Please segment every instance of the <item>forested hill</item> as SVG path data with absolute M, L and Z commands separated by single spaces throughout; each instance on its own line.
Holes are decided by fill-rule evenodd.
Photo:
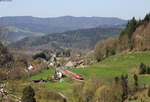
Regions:
M 111 55 L 113 55 L 119 53 L 133 51 L 141 51 L 150 50 L 150 14 L 147 14 L 144 19 L 140 20 L 136 20 L 134 17 L 130 20 L 128 22 L 125 29 L 121 32 L 119 36 L 117 37 L 110 38 L 102 42 L 97 43 L 95 49 L 95 53 L 97 57 L 98 62 L 99 61 Z
M 36 32 L 32 32 L 25 30 L 17 28 L 13 26 L 7 26 L 5 27 L 1 27 L 0 30 L 1 31 L 0 36 L 0 41 L 4 42 L 2 43 L 9 44 L 15 42 L 22 39 L 26 37 L 37 36 L 41 36 L 46 34 Z
M 65 16 L 61 17 L 45 18 L 40 18 L 28 16 L 18 16 L 16 17 L 0 17 L 0 24 L 4 26 L 12 26 L 26 31 L 35 32 L 39 32 L 49 34 L 51 33 L 62 32 L 70 30 L 74 30 L 86 28 L 92 28 L 100 26 L 102 27 L 105 26 L 119 25 L 126 24 L 127 22 L 126 20 L 118 19 L 120 18 L 108 17 L 79 17 Z
M 123 28 L 119 26 L 113 26 L 115 27 L 110 27 L 102 28 L 100 27 L 88 29 L 83 29 L 71 31 L 64 32 L 62 33 L 58 33 L 50 34 L 45 36 L 39 37 L 29 37 L 17 42 L 10 45 L 10 47 L 20 49 L 28 49 L 32 50 L 34 49 L 38 50 L 51 49 L 55 49 L 68 48 L 75 49 L 88 50 L 94 47 L 94 46 L 99 40 L 103 40 L 111 36 L 114 36 L 118 34 Z

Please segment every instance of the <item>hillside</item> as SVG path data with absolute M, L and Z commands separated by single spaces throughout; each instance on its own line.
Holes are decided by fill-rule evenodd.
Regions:
M 115 27 L 110 27 L 102 28 L 100 27 L 87 29 L 83 29 L 71 31 L 64 32 L 62 33 L 58 33 L 50 34 L 45 36 L 39 37 L 29 37 L 15 43 L 10 45 L 12 48 L 23 49 L 28 49 L 32 50 L 34 49 L 38 50 L 43 49 L 41 50 L 48 49 L 58 49 L 65 48 L 83 50 L 87 50 L 92 49 L 95 44 L 100 40 L 103 40 L 111 36 L 114 36 L 118 34 L 122 29 L 122 27 L 114 26 Z
M 150 14 L 147 14 L 143 20 L 137 20 L 134 18 L 128 21 L 128 23 L 125 28 L 119 35 L 120 36 L 110 38 L 104 41 L 100 42 L 97 43 L 95 47 L 95 55 L 98 61 L 102 60 L 107 57 L 113 55 L 120 53 L 134 51 L 143 51 L 150 50 L 150 18 Z
M 132 37 L 134 44 L 133 45 L 135 50 L 150 50 L 150 28 L 149 30 L 150 26 L 150 23 L 148 23 L 143 25 L 142 25 L 136 29 L 136 30 L 133 34 L 133 39 Z
M 45 18 L 40 18 L 28 16 L 20 16 L 16 17 L 0 17 L 0 24 L 4 26 L 10 26 L 17 27 L 17 28 L 25 30 L 25 31 L 36 32 L 46 33 L 46 34 L 62 32 L 70 30 L 82 29 L 85 28 L 92 28 L 100 26 L 110 26 L 126 24 L 126 20 L 124 20 L 117 18 L 109 17 L 111 18 L 105 17 L 79 17 L 65 16 L 61 17 Z
M 111 82 L 116 76 L 120 76 L 122 74 L 130 74 L 128 75 L 138 74 L 138 69 L 141 62 L 142 62 L 149 65 L 150 55 L 150 51 L 147 51 L 143 52 L 133 52 L 125 54 L 115 55 L 116 56 L 111 56 L 100 62 L 96 64 L 88 66 L 89 67 L 81 68 L 75 68 L 69 69 L 72 71 L 77 73 L 82 76 L 87 79 L 89 78 L 87 77 L 94 76 L 92 75 L 100 77 L 105 80 Z M 26 79 L 29 80 L 35 80 L 43 78 L 46 79 L 48 76 L 53 74 L 53 70 L 51 68 L 50 70 L 46 70 L 42 73 L 35 75 L 30 78 Z M 141 75 L 140 78 L 140 84 L 150 84 L 150 81 L 147 80 L 150 80 L 150 76 L 145 75 Z
M 32 32 L 24 30 L 11 26 L 8 26 L 1 28 L 2 32 L 0 34 L 0 40 L 5 43 L 7 44 L 15 42 L 22 39 L 26 37 L 37 36 L 41 36 L 46 34 L 36 32 Z
M 114 56 L 109 57 L 102 61 L 102 62 L 83 68 L 73 69 L 70 69 L 71 71 L 83 76 L 84 77 L 86 81 L 85 80 L 85 84 L 91 76 L 95 76 L 103 80 L 104 82 L 109 83 L 113 83 L 115 77 L 120 76 L 123 74 L 128 74 L 129 80 L 129 85 L 133 85 L 134 82 L 133 82 L 132 78 L 134 74 L 138 74 L 138 71 L 140 63 L 142 62 L 146 64 L 150 65 L 149 61 L 150 59 L 150 51 L 145 51 L 147 52 L 134 52 L 126 54 L 122 54 Z M 74 97 L 71 89 L 75 86 L 73 85 L 78 85 L 79 82 L 74 80 L 74 81 L 69 78 L 65 78 L 63 82 L 51 82 L 43 83 L 42 85 L 48 89 L 52 89 L 61 92 L 66 95 L 71 102 L 75 102 L 77 101 L 73 101 L 73 97 Z M 32 76 L 29 78 L 25 79 L 26 82 L 30 82 L 32 80 L 46 79 L 49 77 L 53 75 L 54 71 L 53 69 L 48 69 L 50 70 L 46 70 L 39 74 Z M 139 80 L 138 81 L 140 86 L 145 85 L 149 85 L 150 83 L 150 76 L 148 75 L 138 75 Z M 142 92 L 134 102 L 140 102 L 140 98 L 143 97 L 143 99 L 146 101 L 144 102 L 149 102 L 150 99 L 140 95 L 146 94 L 144 91 L 144 93 Z M 36 83 L 32 85 L 34 86 L 38 85 Z M 132 102 L 134 101 L 130 101 L 128 102 Z

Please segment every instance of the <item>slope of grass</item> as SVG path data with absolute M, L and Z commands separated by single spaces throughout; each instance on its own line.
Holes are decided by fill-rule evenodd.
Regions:
M 42 79 L 46 79 L 50 77 L 54 74 L 54 72 L 53 68 L 49 68 L 51 69 L 47 69 L 40 73 L 32 76 L 29 78 L 23 80 L 27 81 L 38 80 Z
M 127 75 L 131 76 L 135 73 L 138 73 L 138 68 L 141 62 L 145 63 L 146 64 L 150 64 L 150 51 L 145 51 L 147 52 L 140 52 L 116 55 L 117 56 L 112 56 L 108 58 L 101 62 L 91 66 L 85 67 L 87 68 L 70 69 L 71 71 L 83 76 L 86 79 L 91 76 L 97 76 L 104 80 L 106 80 L 110 82 L 114 79 L 115 76 L 119 76 L 123 74 L 129 74 Z M 64 91 L 71 88 L 73 84 L 69 81 L 66 79 L 64 79 L 64 81 L 60 83 L 61 82 L 57 82 L 55 83 L 49 82 L 45 84 L 45 87 L 49 88 L 53 88 L 60 91 Z M 50 70 L 46 70 L 39 74 L 33 76 L 27 79 L 29 81 L 31 80 L 42 79 L 40 78 L 45 79 L 53 75 L 54 72 L 53 69 L 48 69 Z M 150 84 L 150 76 L 148 75 L 141 75 L 140 74 L 139 79 L 140 84 Z
M 131 75 L 136 73 L 136 74 L 138 73 L 138 69 L 141 62 L 142 62 L 149 65 L 150 63 L 150 51 L 145 51 L 147 52 L 138 52 L 134 53 L 122 54 L 114 56 L 112 56 L 97 64 L 83 69 L 71 69 L 71 71 L 78 73 L 84 76 L 85 77 L 87 77 L 91 75 L 95 75 L 107 80 L 110 81 L 116 76 L 120 76 L 122 74 L 126 74 Z M 142 75 L 139 80 L 141 84 L 150 84 L 150 76 L 148 75 Z

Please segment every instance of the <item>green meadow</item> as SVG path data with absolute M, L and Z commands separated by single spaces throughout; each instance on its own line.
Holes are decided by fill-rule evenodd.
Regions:
M 120 76 L 123 74 L 128 74 L 128 76 L 132 78 L 133 74 L 138 74 L 138 69 L 141 62 L 146 63 L 144 64 L 150 65 L 150 51 L 145 51 L 147 52 L 136 52 L 125 54 L 118 54 L 120 55 L 111 56 L 104 60 L 94 65 L 88 66 L 89 67 L 74 69 L 76 68 L 69 69 L 69 70 L 78 74 L 84 77 L 85 80 L 89 78 L 88 77 L 92 76 L 96 76 L 101 78 L 103 80 L 108 82 L 112 82 L 116 76 Z M 61 82 L 49 82 L 44 84 L 46 88 L 50 88 L 54 89 L 58 91 L 63 91 L 61 92 L 68 90 L 73 87 L 73 86 L 76 81 L 70 78 L 66 78 Z M 39 74 L 33 76 L 25 80 L 28 81 L 42 79 L 46 79 L 51 76 L 53 75 L 54 71 L 52 68 L 47 70 L 46 70 Z M 142 84 L 150 84 L 150 76 L 148 75 L 139 75 L 139 83 Z

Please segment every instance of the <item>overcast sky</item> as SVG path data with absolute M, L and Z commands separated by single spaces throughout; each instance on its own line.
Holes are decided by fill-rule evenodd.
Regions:
M 108 17 L 117 17 L 125 19 L 128 19 L 134 16 L 138 18 L 142 18 L 145 14 L 150 12 L 150 0 L 14 0 L 11 2 L 0 2 L 0 16 L 25 16 L 44 17 L 49 17 L 64 16 L 68 15 L 73 16 L 89 16 Z

